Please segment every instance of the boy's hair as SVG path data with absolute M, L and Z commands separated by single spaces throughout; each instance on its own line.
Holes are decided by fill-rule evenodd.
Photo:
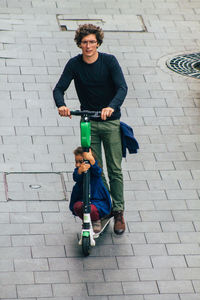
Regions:
M 82 147 L 80 146 L 78 147 L 73 151 L 74 155 L 83 155 L 83 151 L 84 152 Z
M 76 31 L 74 40 L 79 48 L 80 45 L 82 40 L 85 36 L 86 36 L 90 34 L 95 34 L 96 36 L 97 42 L 100 46 L 103 42 L 104 34 L 102 29 L 98 26 L 96 26 L 92 24 L 82 24 L 84 25 L 79 25 L 78 29 Z
M 73 151 L 74 155 L 83 155 L 84 149 L 84 148 L 80 146 L 78 147 Z M 92 154 L 95 160 L 96 160 L 96 156 L 94 152 L 92 150 Z

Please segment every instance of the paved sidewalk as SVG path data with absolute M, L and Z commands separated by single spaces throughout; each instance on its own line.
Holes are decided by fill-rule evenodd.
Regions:
M 200 86 L 198 80 L 182 76 L 169 70 L 165 64 L 168 59 L 179 54 L 198 52 L 200 44 L 200 2 L 192 0 L 85 0 L 0 0 L 0 187 L 0 299 L 67 300 L 200 300 L 200 111 Z M 73 26 L 77 25 L 74 19 L 108 20 L 105 24 L 105 40 L 99 51 L 115 54 L 122 67 L 129 87 L 128 95 L 122 109 L 122 120 L 133 126 L 136 137 L 140 144 L 140 152 L 136 155 L 130 155 L 123 162 L 125 189 L 127 231 L 122 237 L 114 236 L 111 225 L 87 258 L 83 258 L 78 243 L 78 234 L 80 230 L 80 221 L 74 219 L 68 211 L 68 203 L 64 199 L 69 196 L 72 185 L 71 172 L 74 167 L 72 150 L 79 144 L 79 120 L 75 117 L 71 120 L 58 117 L 52 96 L 52 91 L 68 59 L 80 52 L 73 41 L 74 35 Z M 79 108 L 73 83 L 65 95 L 71 109 Z M 63 26 L 67 24 L 69 30 L 61 31 L 58 24 L 58 19 Z M 62 19 L 69 19 L 63 23 Z

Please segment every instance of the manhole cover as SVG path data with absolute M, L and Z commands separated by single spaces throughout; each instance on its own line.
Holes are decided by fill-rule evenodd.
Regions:
M 172 70 L 179 74 L 187 76 L 196 78 L 200 78 L 200 53 L 191 53 L 193 54 L 189 54 L 179 55 L 173 58 L 169 59 L 166 63 L 167 67 Z
M 48 173 L 44 172 L 36 173 L 35 172 L 31 173 L 19 173 L 5 173 L 5 182 L 6 186 L 7 200 L 20 201 L 18 200 L 31 201 L 59 201 L 68 200 L 67 191 L 71 189 L 66 186 L 66 180 L 62 173 L 52 173 L 54 172 Z
M 69 15 L 57 15 L 57 17 L 58 23 L 62 31 L 75 31 L 78 27 L 79 25 L 87 23 L 91 23 L 95 25 L 100 26 L 104 31 L 119 32 L 142 32 L 146 31 L 146 27 L 144 23 L 143 19 L 141 15 L 106 15 L 100 16 L 96 15 L 96 18 L 69 19 Z

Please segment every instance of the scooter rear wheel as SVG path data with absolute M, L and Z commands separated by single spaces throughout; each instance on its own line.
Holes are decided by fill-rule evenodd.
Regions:
M 90 237 L 83 236 L 82 239 L 82 251 L 84 255 L 84 256 L 88 256 L 90 253 Z

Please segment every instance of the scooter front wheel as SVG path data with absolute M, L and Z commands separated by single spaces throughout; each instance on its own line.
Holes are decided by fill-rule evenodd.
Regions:
M 82 251 L 84 255 L 84 256 L 88 256 L 90 253 L 90 236 L 83 236 L 82 239 Z

